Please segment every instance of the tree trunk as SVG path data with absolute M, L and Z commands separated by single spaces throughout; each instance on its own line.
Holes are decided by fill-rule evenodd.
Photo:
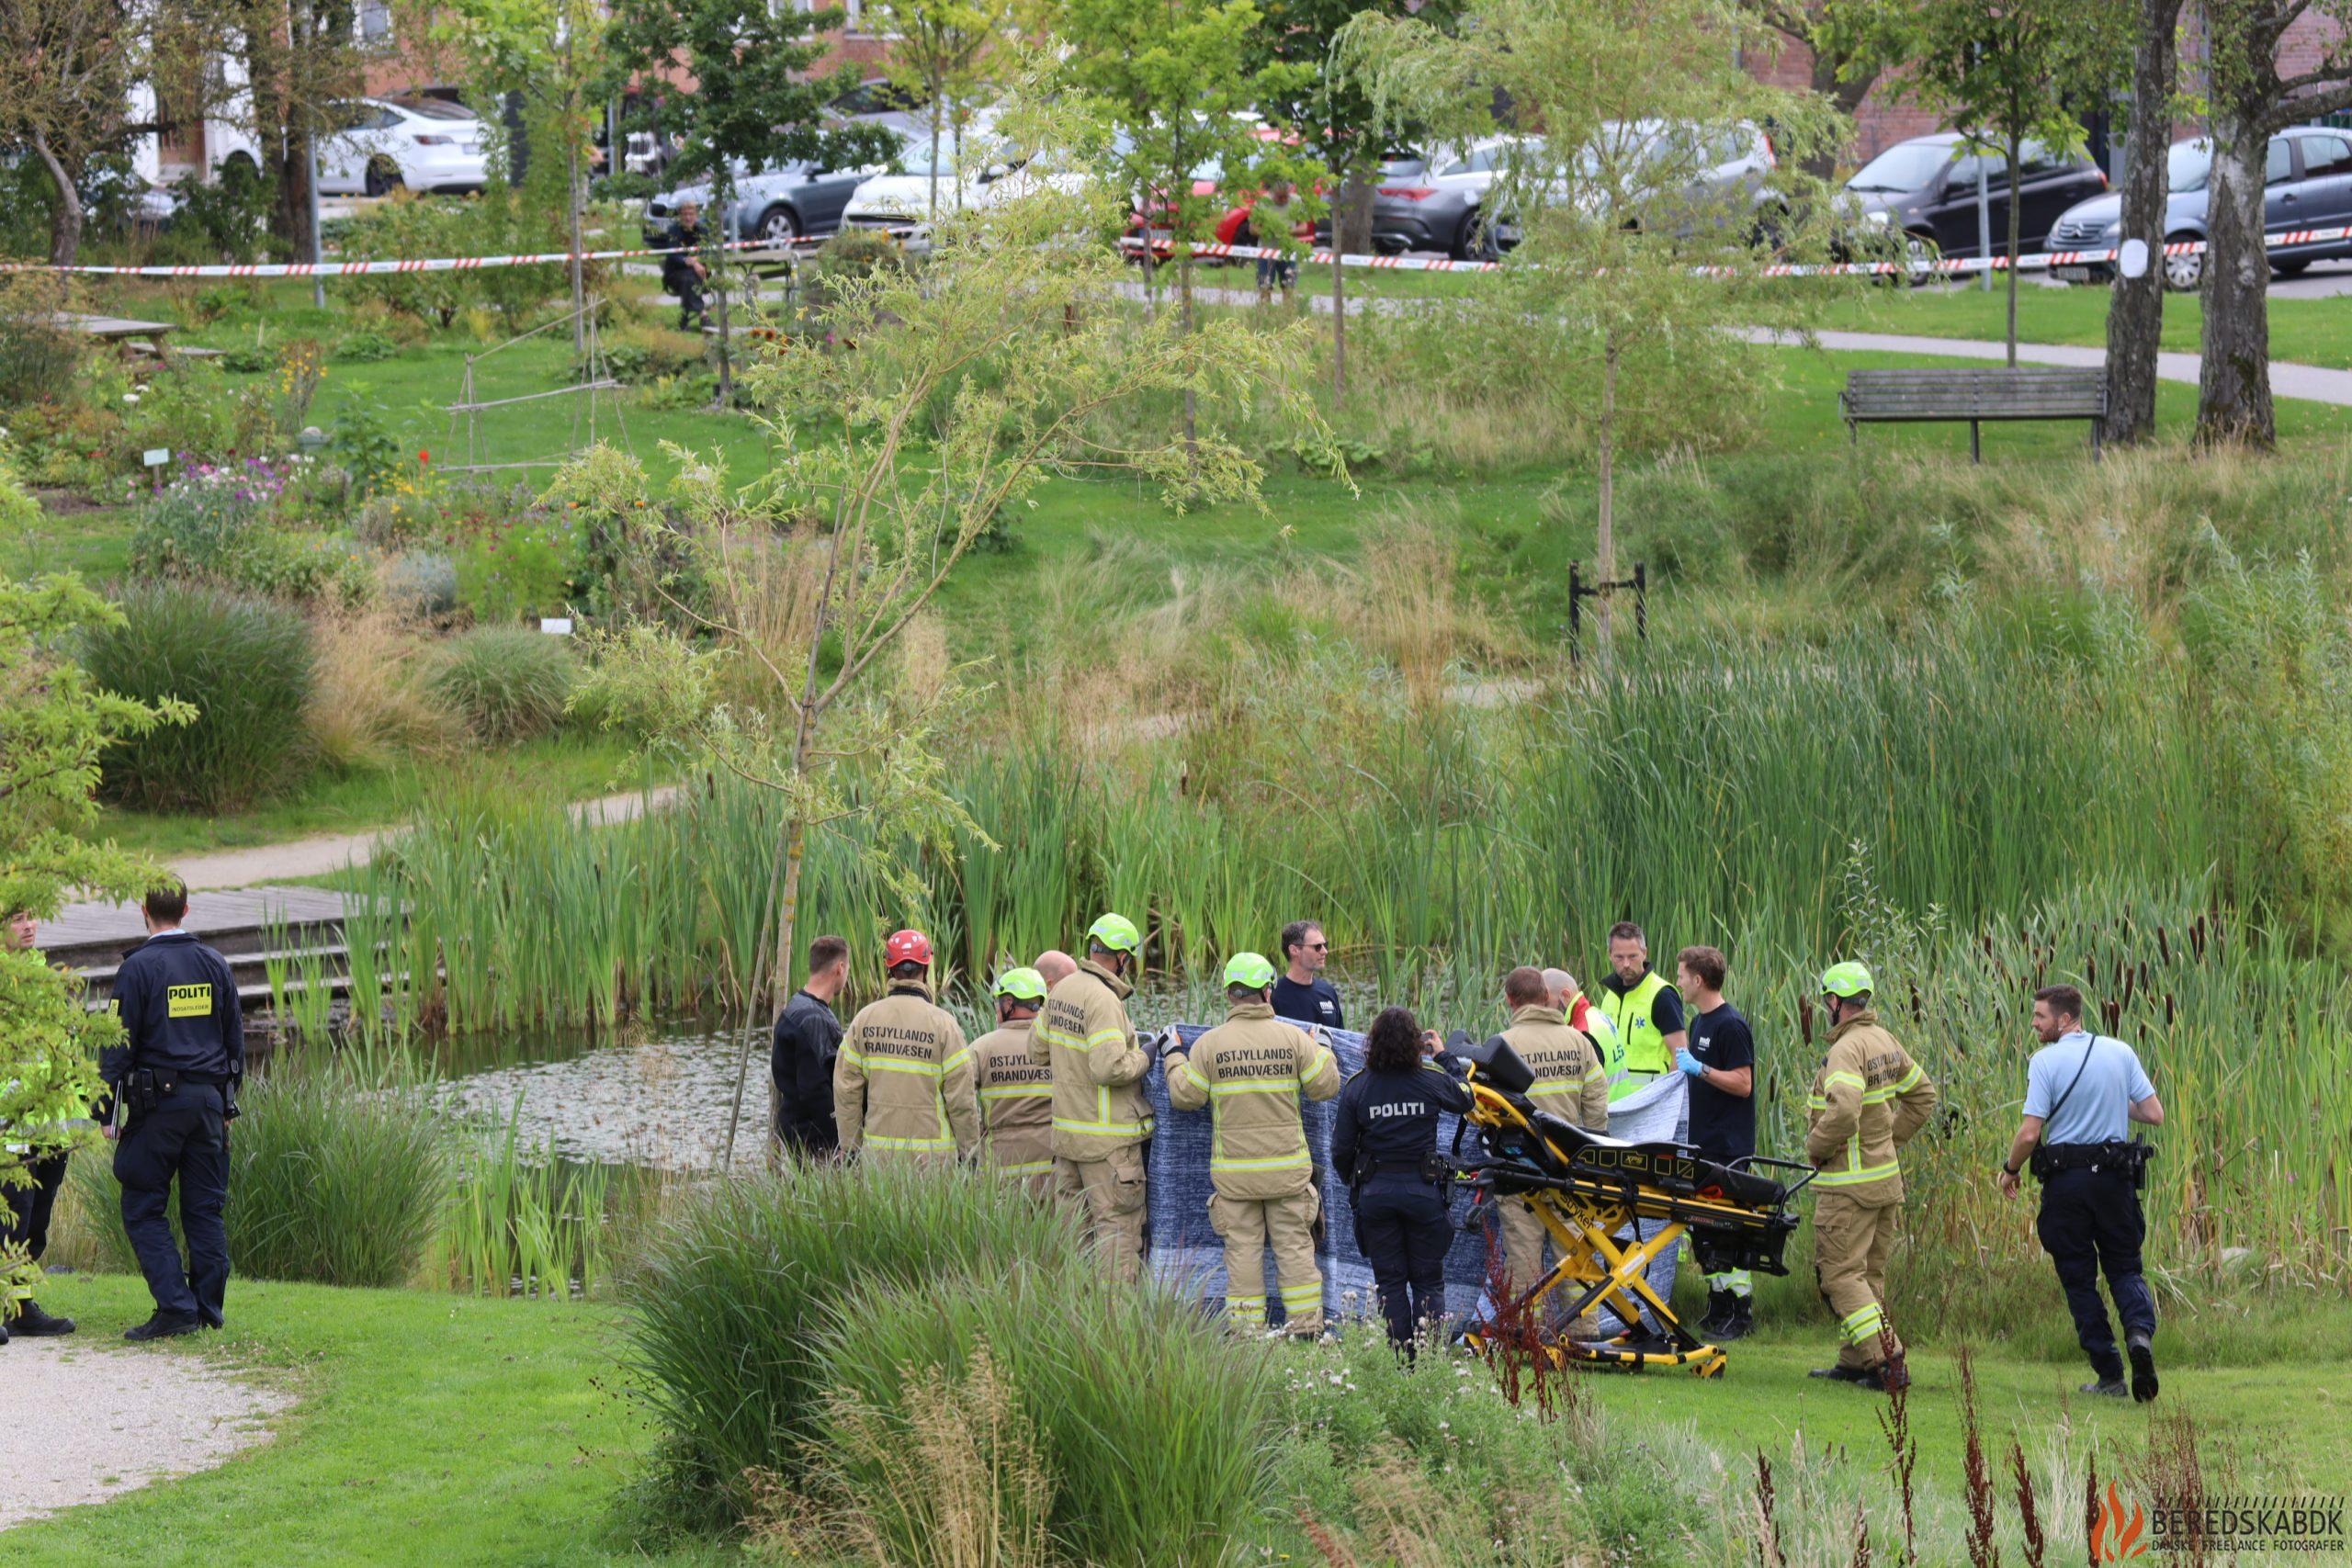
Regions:
M 2177 27 L 2181 0 L 2142 0 L 2134 59 L 2131 124 L 2128 135 L 2121 207 L 2123 243 L 2137 241 L 2144 247 L 2146 264 L 2139 277 L 2126 276 L 2118 258 L 2108 319 L 2108 409 L 2102 437 L 2110 444 L 2133 444 L 2154 436 L 2165 286 L 2162 250 L 2167 198 L 2167 166 L 2171 124 L 2170 106 L 2177 72 Z
M 1605 669 L 1611 663 L 1613 653 L 1612 594 L 1616 573 L 1613 504 L 1613 428 L 1619 355 L 1618 339 L 1612 330 L 1604 339 L 1602 395 L 1599 426 L 1599 467 L 1597 542 L 1597 572 L 1600 592 L 1595 600 L 1597 636 L 1600 662 Z
M 938 96 L 934 90 L 930 118 L 930 154 L 928 186 L 928 221 L 935 226 L 937 215 L 937 196 L 939 175 L 937 164 L 941 135 L 939 118 L 941 110 Z
M 1876 72 L 1860 78 L 1849 78 L 1841 74 L 1842 61 L 1837 54 L 1813 53 L 1809 85 L 1814 92 L 1826 98 L 1845 118 L 1850 121 L 1877 79 Z M 1825 184 L 1834 184 L 1838 167 L 1847 149 L 1825 146 L 1801 162 L 1802 172 Z
M 1184 338 L 1189 350 L 1193 325 L 1193 305 L 1192 283 L 1193 258 L 1190 245 L 1186 244 L 1178 257 L 1180 311 L 1180 335 Z M 1189 469 L 1197 468 L 1196 393 L 1189 377 L 1182 396 L 1184 438 Z
M 1360 175 L 1351 175 L 1342 181 L 1332 211 L 1333 390 L 1335 410 L 1344 406 L 1346 392 L 1346 321 L 1343 257 L 1350 254 L 1366 254 L 1371 248 L 1370 235 L 1375 190 L 1373 185 Z
M 2020 138 L 2013 131 L 2007 141 L 2005 152 L 2009 184 L 2009 196 L 2006 241 L 2007 272 L 2007 366 L 2014 370 L 2018 363 L 2018 286 L 2017 265 L 2021 244 L 2021 201 L 2019 197 Z
M 2270 384 L 2267 304 L 2268 265 L 2264 242 L 2266 130 L 2258 117 L 2217 102 L 2211 119 L 2213 155 L 2209 184 L 2208 243 L 2203 286 L 2203 330 L 2197 441 L 2201 446 L 2240 444 L 2267 448 L 2275 444 L 2275 420 Z
M 584 354 L 586 346 L 586 322 L 584 317 L 584 242 L 582 210 L 584 196 L 577 134 L 567 135 L 569 222 L 571 257 L 570 275 L 572 311 L 572 335 L 575 358 Z M 567 129 L 576 126 L 575 116 L 567 116 Z
M 731 179 L 726 177 L 726 164 L 722 162 L 713 182 L 714 200 L 721 211 L 720 245 L 712 261 L 708 276 L 716 289 L 718 322 L 718 357 L 719 372 L 715 402 L 722 408 L 732 403 L 731 347 L 726 268 L 732 252 L 726 243 L 735 237 L 732 231 L 735 203 Z
M 75 264 L 85 221 L 84 209 L 74 182 L 48 141 L 45 130 L 35 121 L 30 132 L 32 144 L 57 189 L 58 200 L 52 218 L 52 239 L 50 261 L 52 266 L 70 267 Z M 66 278 L 62 274 L 58 281 L 62 292 Z
M 1335 219 L 1333 238 L 1331 301 L 1333 321 L 1333 404 L 1335 412 L 1344 407 L 1346 393 L 1346 321 L 1343 254 L 1338 250 L 1338 226 Z

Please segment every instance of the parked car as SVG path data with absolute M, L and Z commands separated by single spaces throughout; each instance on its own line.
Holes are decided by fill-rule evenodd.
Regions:
M 1961 133 L 1946 132 L 1897 142 L 1863 165 L 1845 184 L 1853 217 L 1863 224 L 1889 226 L 1910 237 L 1917 251 L 1931 255 L 1978 256 L 1986 253 L 1980 243 L 1977 190 L 1979 169 L 1984 170 L 1992 254 L 2006 254 L 2012 188 L 2004 155 L 2000 152 L 1972 152 Z M 2087 156 L 2056 153 L 2030 140 L 2021 145 L 2017 189 L 2020 211 L 2019 239 L 2025 252 L 2041 249 L 2060 214 L 2107 189 L 2106 176 Z
M 929 139 L 908 142 L 890 172 L 874 175 L 861 183 L 842 215 L 842 227 L 880 229 L 906 239 L 918 250 L 926 244 L 934 187 L 939 209 L 944 212 L 989 208 L 1046 188 L 1074 189 L 1088 176 L 1082 169 L 1012 157 L 985 125 L 966 130 L 960 157 L 952 142 L 941 142 L 934 183 Z
M 319 186 L 322 192 L 380 196 L 401 186 L 419 191 L 457 191 L 481 189 L 488 179 L 482 123 L 469 108 L 436 98 L 405 96 L 398 98 L 363 98 L 336 106 L 330 111 L 342 127 L 318 142 Z
M 2352 131 L 2314 125 L 2290 128 L 2270 140 L 2266 158 L 2265 231 L 2352 225 Z M 2162 231 L 2166 243 L 2206 239 L 2211 144 L 2203 138 L 2176 142 L 2168 152 L 2167 197 Z M 2052 250 L 2113 249 L 2120 239 L 2121 194 L 2113 192 L 2079 204 L 2064 212 L 2051 231 Z M 2271 271 L 2280 276 L 2294 276 L 2315 260 L 2352 256 L 2352 242 L 2336 240 L 2269 250 Z M 2191 291 L 2201 284 L 2204 255 L 2199 253 L 2161 258 L 2166 287 Z M 2111 263 L 2056 268 L 2057 275 L 2069 281 L 2105 280 L 2113 275 Z
M 757 238 L 780 245 L 800 237 L 818 238 L 833 234 L 842 225 L 844 211 L 860 185 L 878 172 L 874 165 L 834 171 L 802 163 L 755 174 L 738 173 L 732 231 L 745 239 Z M 681 201 L 693 200 L 703 209 L 704 220 L 716 233 L 726 231 L 712 206 L 712 184 L 705 181 L 658 194 L 648 202 L 643 217 L 649 234 L 669 226 Z
M 1576 178 L 1563 166 L 1553 175 L 1552 198 L 1573 201 L 1589 216 L 1598 216 L 1603 203 L 1622 199 L 1630 205 L 1618 218 L 1628 226 L 1690 239 L 1708 231 L 1729 231 L 1744 242 L 1758 237 L 1773 223 L 1771 178 L 1778 158 L 1762 129 L 1753 124 L 1705 127 L 1645 120 L 1605 123 L 1600 131 L 1607 141 L 1578 150 Z M 1520 240 L 1520 224 L 1511 215 L 1493 214 L 1491 254 L 1513 248 Z M 1542 143 L 1530 141 L 1527 148 L 1540 152 Z
M 1487 242 L 1479 226 L 1482 202 L 1511 149 L 1511 139 L 1495 136 L 1449 152 L 1400 154 L 1384 162 L 1373 205 L 1372 237 L 1375 251 L 1385 253 L 1434 249 L 1463 260 L 1481 253 Z

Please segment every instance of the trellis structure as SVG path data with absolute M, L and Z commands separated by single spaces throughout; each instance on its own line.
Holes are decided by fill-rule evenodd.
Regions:
M 580 305 L 478 355 L 466 355 L 459 400 L 445 407 L 451 419 L 449 440 L 456 442 L 459 416 L 464 420 L 464 462 L 442 465 L 442 472 L 485 472 L 560 467 L 598 442 L 600 418 L 616 431 L 621 446 L 630 446 L 621 400 L 616 394 L 622 389 L 603 353 L 598 321 L 599 298 L 591 295 Z M 569 327 L 576 318 L 584 318 L 585 353 L 578 378 L 572 385 L 505 398 L 482 400 L 477 391 L 476 372 L 481 361 L 555 329 Z M 571 421 L 570 446 L 560 454 L 502 461 L 491 460 L 490 443 L 481 425 L 484 412 L 559 398 L 571 400 Z

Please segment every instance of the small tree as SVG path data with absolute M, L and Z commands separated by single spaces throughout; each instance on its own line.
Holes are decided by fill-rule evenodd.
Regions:
M 2119 80 L 2125 39 L 2124 10 L 2113 0 L 1897 0 L 1883 12 L 1890 54 L 1911 60 L 1901 79 L 1905 95 L 1931 106 L 1985 146 L 2002 150 L 2010 185 L 2005 252 L 2009 261 L 2007 298 L 2007 360 L 2017 364 L 2017 258 L 2019 254 L 2022 205 L 2017 194 L 2021 143 L 2031 139 L 2061 153 L 2080 152 L 2086 137 L 2079 118 L 2084 105 L 2105 102 Z
M 515 93 L 538 108 L 533 122 L 559 144 L 565 168 L 574 355 L 585 351 L 583 231 L 585 191 L 583 160 L 602 114 L 601 85 L 610 77 L 602 0 L 443 0 L 435 20 L 457 57 L 469 63 L 480 100 L 489 103 Z
M 1246 114 L 1261 102 L 1284 96 L 1309 73 L 1298 65 L 1254 61 L 1261 17 L 1255 0 L 1067 0 L 1060 16 L 1061 34 L 1071 49 L 1061 72 L 1069 85 L 1092 101 L 1121 135 L 1123 146 L 1107 160 L 1117 185 L 1137 199 L 1147 235 L 1165 213 L 1177 261 L 1180 331 L 1190 333 L 1193 319 L 1191 247 L 1212 229 L 1217 197 L 1248 189 L 1258 164 L 1272 151 Z M 1187 443 L 1193 439 L 1197 414 L 1194 392 L 1184 389 L 1183 421 Z M 1219 173 L 1219 190 L 1207 196 L 1194 192 L 1195 177 L 1212 167 Z
M 1377 172 L 1392 146 L 1414 136 L 1416 127 L 1387 128 L 1362 82 L 1338 65 L 1329 41 L 1351 21 L 1361 15 L 1410 16 L 1436 28 L 1447 28 L 1461 8 L 1456 0 L 1261 0 L 1263 17 L 1253 37 L 1253 62 L 1265 95 L 1260 107 L 1297 139 L 1299 149 L 1324 170 L 1332 186 L 1332 380 L 1335 404 L 1344 404 L 1346 387 L 1346 308 L 1344 255 L 1371 250 L 1371 206 Z
M 1751 403 L 1770 378 L 1770 361 L 1732 329 L 1770 323 L 1799 325 L 1836 286 L 1793 289 L 1760 279 L 1765 263 L 1826 255 L 1831 203 L 1801 166 L 1817 146 L 1845 135 L 1841 120 L 1813 96 L 1759 85 L 1735 62 L 1741 47 L 1760 47 L 1757 22 L 1733 0 L 1474 0 L 1451 37 L 1415 20 L 1362 17 L 1340 34 L 1342 56 L 1387 114 L 1419 118 L 1454 141 L 1492 132 L 1498 98 L 1545 135 L 1518 143 L 1487 200 L 1495 214 L 1515 216 L 1525 235 L 1511 265 L 1462 309 L 1448 342 L 1502 394 L 1590 408 L 1597 463 L 1598 568 L 1604 581 L 1617 577 L 1614 460 L 1629 415 L 1684 444 L 1710 438 L 1687 412 L 1741 388 Z M 1706 174 L 1771 126 L 1781 158 L 1768 198 L 1752 208 L 1744 187 L 1700 196 Z M 1607 596 L 1599 604 L 1599 639 L 1605 658 L 1614 632 Z
M 2270 268 L 2266 244 L 2266 162 L 2269 139 L 2289 125 L 2352 108 L 2352 0 L 2207 0 L 2199 6 L 2206 26 L 2212 160 L 2208 186 L 2208 243 L 2203 288 L 2203 333 L 2197 439 L 2202 445 L 2239 444 L 2267 448 L 2275 444 L 2276 429 L 2270 381 L 2267 297 Z M 2317 58 L 2303 71 L 2285 69 L 2280 53 L 2288 28 L 2307 15 L 2321 22 Z
M 227 10 L 224 34 L 244 76 L 242 116 L 257 146 L 260 169 L 275 192 L 269 228 L 280 254 L 313 262 L 310 220 L 311 148 L 318 140 L 344 129 L 334 118 L 336 106 L 358 96 L 365 88 L 365 71 L 371 52 L 358 35 L 355 7 L 310 0 L 221 0 Z
M 884 69 L 888 81 L 922 98 L 929 134 L 928 217 L 935 222 L 939 211 L 940 145 L 943 132 L 951 136 L 960 178 L 963 137 L 991 89 L 1001 85 L 1000 57 L 1015 27 L 1012 0 L 875 0 L 869 13 L 893 39 Z
M 85 219 L 79 186 L 95 164 L 126 155 L 141 138 L 202 118 L 221 96 L 218 77 L 200 69 L 213 39 L 218 7 L 205 0 L 153 8 L 136 6 L 128 0 L 11 0 L 0 9 L 0 141 L 28 146 L 55 186 L 50 261 L 59 266 L 74 265 Z M 133 89 L 143 84 L 153 89 L 151 113 L 134 113 Z
M 1100 231 L 1111 213 L 1102 192 L 1080 197 L 1042 186 L 1033 195 L 981 211 L 946 215 L 922 272 L 889 267 L 835 281 L 820 330 L 854 351 L 776 355 L 746 372 L 749 399 L 780 457 L 775 468 L 741 487 L 699 458 L 685 462 L 675 523 L 647 517 L 666 547 L 692 552 L 714 596 L 711 608 L 678 607 L 760 674 L 757 703 L 701 710 L 674 697 L 699 685 L 679 675 L 694 658 L 685 642 L 650 629 L 607 656 L 603 674 L 624 711 L 671 710 L 662 732 L 700 758 L 776 795 L 785 820 L 767 889 L 775 939 L 760 962 L 776 1007 L 790 994 L 801 882 L 812 835 L 859 818 L 875 845 L 974 829 L 948 792 L 937 741 L 956 717 L 961 671 L 927 687 L 888 659 L 977 540 L 1057 474 L 1118 469 L 1157 485 L 1171 502 L 1257 499 L 1263 471 L 1255 458 L 1211 429 L 1185 445 L 1138 437 L 1139 412 L 1181 389 L 1212 403 L 1272 400 L 1305 429 L 1329 435 L 1290 374 L 1302 340 L 1224 321 L 1187 334 L 1162 319 L 1136 323 L 1117 299 L 1118 258 L 1079 235 Z M 781 550 L 800 558 L 802 575 L 761 570 L 757 563 Z M 880 868 L 915 903 L 904 869 L 885 860 Z
M 634 79 L 690 75 L 695 90 L 640 95 L 639 113 L 649 125 L 676 139 L 681 150 L 671 172 L 680 179 L 710 178 L 712 213 L 723 242 L 739 175 L 806 160 L 842 167 L 888 156 L 897 151 L 893 133 L 875 126 L 833 127 L 825 122 L 826 107 L 855 83 L 854 67 L 818 73 L 844 12 L 782 5 L 743 5 L 741 0 L 613 0 L 608 44 L 609 91 L 616 95 Z M 719 290 L 720 398 L 731 399 L 733 376 L 726 288 Z M 716 269 L 723 277 L 726 252 Z
M 74 887 L 128 897 L 153 884 L 161 869 L 86 837 L 96 824 L 99 756 L 112 741 L 195 716 L 188 705 L 169 701 L 153 707 L 93 688 L 86 672 L 60 652 L 88 629 L 120 622 L 119 613 L 68 574 L 21 581 L 0 576 L 0 917 L 20 908 L 46 918 Z M 29 1185 L 31 1165 L 70 1148 L 78 1135 L 66 1124 L 99 1092 L 96 1052 L 120 1036 L 111 1014 L 85 1012 L 76 981 L 33 953 L 0 950 L 0 1186 Z M 0 452 L 0 538 L 17 530 L 29 510 Z M 30 1277 L 28 1260 L 20 1247 L 0 1248 L 0 1303 Z

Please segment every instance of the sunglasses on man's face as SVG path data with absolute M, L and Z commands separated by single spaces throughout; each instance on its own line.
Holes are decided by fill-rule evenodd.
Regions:
M 1328 941 L 1302 944 L 1311 951 L 1328 951 L 1329 947 Z

